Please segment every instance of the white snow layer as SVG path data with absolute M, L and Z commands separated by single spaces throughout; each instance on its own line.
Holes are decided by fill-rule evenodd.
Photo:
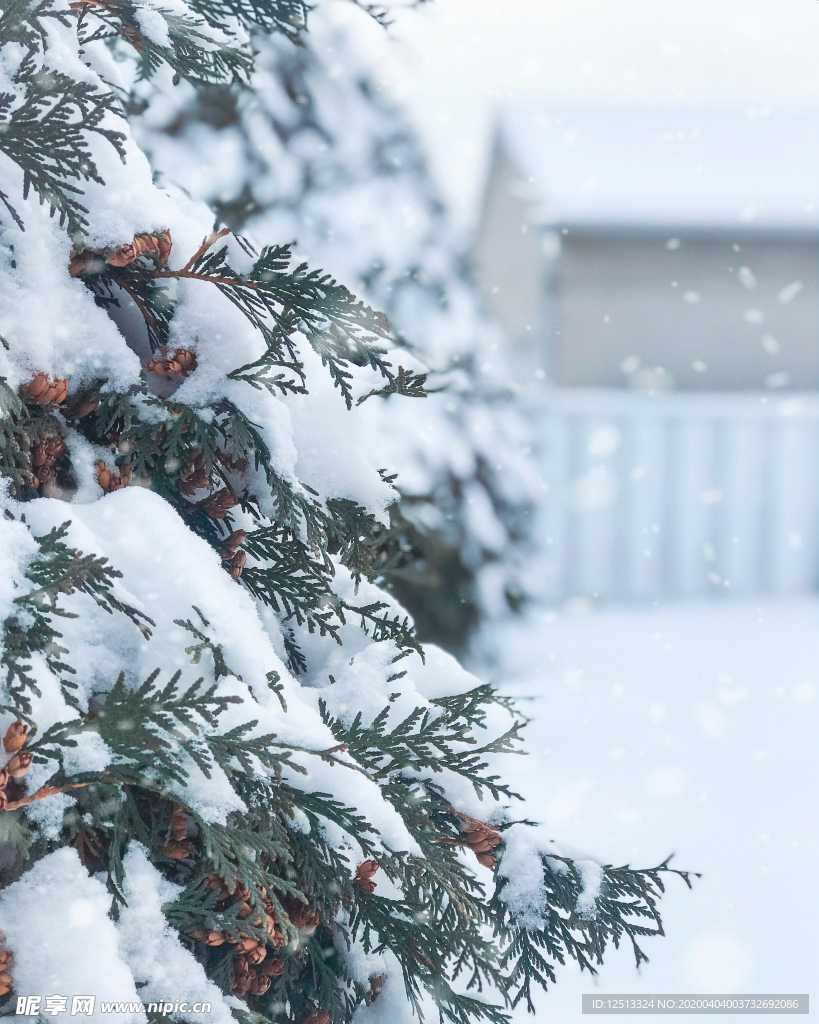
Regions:
M 581 860 L 591 853 L 603 863 L 650 868 L 674 853 L 673 866 L 703 872 L 691 890 L 670 876 L 660 906 L 666 935 L 640 943 L 651 960 L 637 972 L 629 949 L 611 950 L 596 979 L 568 963 L 547 995 L 534 994 L 538 1012 L 556 1021 L 579 1019 L 581 992 L 677 993 L 807 992 L 816 980 L 814 910 L 819 896 L 815 866 L 819 849 L 819 821 L 816 810 L 819 660 L 819 603 L 815 598 L 781 601 L 769 598 L 751 603 L 702 603 L 645 609 L 613 609 L 585 614 L 537 610 L 491 637 L 504 692 L 517 697 L 533 720 L 525 731 L 528 758 L 504 759 L 504 778 L 526 798 L 526 817 L 545 823 L 538 831 L 514 825 L 501 869 L 526 894 L 526 872 L 535 870 L 528 851 L 519 844 L 557 837 L 563 850 Z M 714 1024 L 724 1018 L 705 1014 L 697 1019 Z M 519 1006 L 515 1021 L 529 1019 Z
M 146 1018 L 141 1014 L 100 1012 L 100 1001 L 135 1001 L 139 999 L 132 974 L 117 952 L 117 931 L 108 914 L 112 898 L 101 882 L 89 876 L 74 848 L 64 847 L 38 861 L 17 882 L 0 891 L 0 925 L 14 954 L 13 970 L 15 991 L 21 994 L 67 995 L 69 1009 L 74 995 L 95 995 L 96 1003 L 93 1015 L 82 1019 L 96 1021 L 115 1020 L 127 1024 L 141 1024 Z
M 163 904 L 172 902 L 181 888 L 165 880 L 149 861 L 145 849 L 133 841 L 123 861 L 125 876 L 123 891 L 127 904 L 121 911 L 117 927 L 117 937 L 120 956 L 128 965 L 136 981 L 143 983 L 139 989 L 142 1002 L 210 1002 L 211 1013 L 197 1014 L 197 1019 L 215 1024 L 233 1024 L 235 1019 L 219 988 L 206 977 L 204 969 L 191 953 L 183 947 L 175 930 L 170 927 L 162 911 Z

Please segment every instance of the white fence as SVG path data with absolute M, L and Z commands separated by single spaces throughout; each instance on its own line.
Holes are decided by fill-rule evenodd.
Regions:
M 691 596 L 718 592 L 736 594 L 770 593 L 790 594 L 815 590 L 819 579 L 819 394 L 669 393 L 651 396 L 625 391 L 550 389 L 546 398 L 546 451 L 550 494 L 544 527 L 553 557 L 545 590 L 552 599 L 581 595 L 617 600 Z

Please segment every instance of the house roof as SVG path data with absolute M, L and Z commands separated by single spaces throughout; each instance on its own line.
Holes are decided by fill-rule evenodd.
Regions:
M 819 227 L 819 108 L 769 110 L 614 107 L 567 107 L 545 101 L 507 106 L 500 117 L 500 137 L 534 203 L 533 218 L 539 222 L 580 227 L 709 230 L 722 229 L 811 232 Z

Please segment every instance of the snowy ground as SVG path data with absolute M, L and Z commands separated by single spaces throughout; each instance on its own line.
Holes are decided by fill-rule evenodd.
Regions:
M 548 822 L 560 844 L 610 862 L 650 867 L 674 851 L 676 865 L 703 872 L 692 893 L 672 878 L 662 909 L 668 937 L 646 940 L 650 963 L 637 974 L 630 951 L 613 952 L 595 980 L 571 967 L 559 971 L 558 984 L 538 1002 L 538 1015 L 559 1023 L 580 1018 L 581 992 L 622 993 L 760 993 L 817 992 L 817 738 L 816 690 L 819 679 L 819 600 L 752 605 L 692 605 L 639 610 L 612 610 L 580 615 L 538 612 L 502 632 L 504 691 L 517 696 L 533 720 L 528 730 L 529 757 L 507 759 L 505 774 L 528 799 L 527 816 Z

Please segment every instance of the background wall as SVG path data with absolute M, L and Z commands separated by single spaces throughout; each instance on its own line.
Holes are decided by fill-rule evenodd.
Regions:
M 819 384 L 818 311 L 816 289 L 816 243 L 809 241 L 749 237 L 736 246 L 731 237 L 682 236 L 671 249 L 666 234 L 594 236 L 575 231 L 564 240 L 556 278 L 555 347 L 557 383 L 569 386 L 624 386 L 643 371 L 661 367 L 669 376 L 668 387 L 697 390 L 789 388 L 814 390 Z

